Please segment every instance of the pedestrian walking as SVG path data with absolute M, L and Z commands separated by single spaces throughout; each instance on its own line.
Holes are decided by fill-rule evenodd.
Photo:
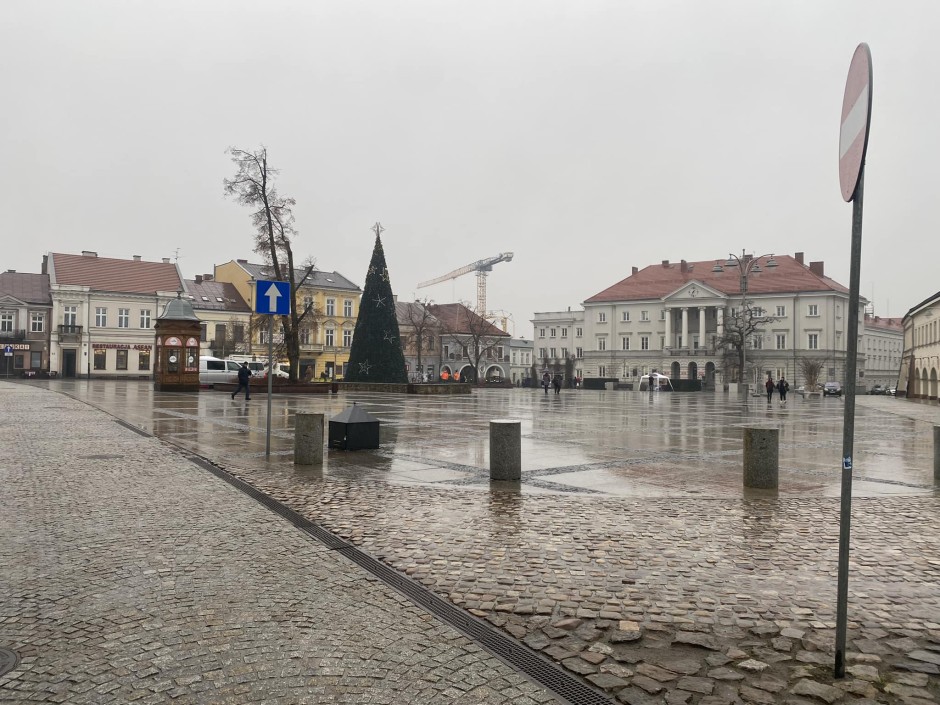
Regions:
M 238 371 L 238 388 L 232 393 L 231 397 L 234 401 L 235 396 L 244 388 L 245 392 L 245 401 L 250 400 L 250 394 L 249 381 L 252 374 L 247 362 L 243 362 L 242 366 Z
M 772 404 L 772 399 L 775 386 L 771 376 L 768 373 L 768 377 L 765 383 L 765 387 L 767 396 L 768 405 Z
M 560 390 L 562 385 L 562 380 L 560 375 L 556 375 L 553 380 L 553 385 L 555 394 L 560 394 Z
M 782 375 L 777 384 L 777 389 L 779 393 L 780 397 L 781 405 L 785 405 L 787 400 L 787 393 L 789 390 L 789 384 Z
M 551 377 L 549 373 L 545 372 L 542 377 L 541 383 L 543 388 L 546 395 L 548 394 L 548 390 L 551 383 Z

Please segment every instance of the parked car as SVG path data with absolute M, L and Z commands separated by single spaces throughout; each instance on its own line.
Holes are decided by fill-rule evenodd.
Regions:
M 881 385 L 875 384 L 869 392 L 870 395 L 882 395 L 886 394 L 886 389 Z
M 885 394 L 888 395 L 892 396 L 896 396 L 896 387 L 886 387 L 884 391 Z
M 842 393 L 842 387 L 841 383 L 837 382 L 826 382 L 823 387 L 823 395 L 828 396 L 832 395 L 841 397 Z

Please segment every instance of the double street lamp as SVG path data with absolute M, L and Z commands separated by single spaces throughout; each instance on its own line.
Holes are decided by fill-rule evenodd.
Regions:
M 746 342 L 748 321 L 744 320 L 745 312 L 747 307 L 748 279 L 751 274 L 764 271 L 758 260 L 765 258 L 764 267 L 771 269 L 778 266 L 773 253 L 766 254 L 758 256 L 746 255 L 743 249 L 741 256 L 729 253 L 728 259 L 723 265 L 728 268 L 737 267 L 740 275 L 741 309 L 739 314 L 742 318 L 741 331 L 741 369 L 739 373 L 739 382 L 744 383 L 746 367 Z M 720 262 L 717 261 L 711 272 L 720 273 L 725 270 Z

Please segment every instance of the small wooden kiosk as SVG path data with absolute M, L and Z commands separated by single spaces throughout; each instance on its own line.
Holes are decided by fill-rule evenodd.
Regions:
M 155 391 L 199 392 L 199 363 L 201 324 L 188 300 L 183 299 L 180 291 L 177 298 L 170 301 L 155 324 L 156 338 L 155 344 L 156 352 L 154 370 L 154 387 Z

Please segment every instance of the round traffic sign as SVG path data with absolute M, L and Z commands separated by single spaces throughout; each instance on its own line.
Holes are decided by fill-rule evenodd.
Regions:
M 840 183 L 843 199 L 847 202 L 853 200 L 866 155 L 870 124 L 872 89 L 872 70 L 870 49 L 866 43 L 860 43 L 855 51 L 847 77 L 842 109 L 839 150 L 839 169 Z

